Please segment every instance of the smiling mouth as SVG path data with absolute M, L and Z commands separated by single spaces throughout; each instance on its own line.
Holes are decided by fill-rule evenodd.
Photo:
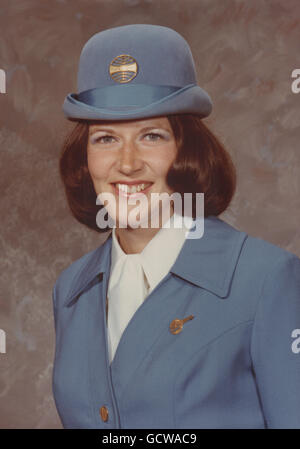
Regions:
M 134 194 L 143 193 L 144 193 L 149 190 L 153 183 L 149 182 L 145 183 L 143 183 L 131 185 L 126 184 L 116 183 L 112 184 L 117 193 L 126 196 L 130 196 Z

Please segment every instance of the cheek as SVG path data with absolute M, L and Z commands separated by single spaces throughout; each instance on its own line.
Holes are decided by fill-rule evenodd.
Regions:
M 88 153 L 87 161 L 88 163 L 88 168 L 92 179 L 97 180 L 101 180 L 105 178 L 107 173 L 108 173 L 109 160 L 101 155 L 98 154 Z
M 173 147 L 169 147 L 171 148 L 164 148 L 163 151 L 158 151 L 156 155 L 155 154 L 152 160 L 152 167 L 155 167 L 155 171 L 157 175 L 157 176 L 165 178 L 169 169 L 176 157 L 176 152 Z

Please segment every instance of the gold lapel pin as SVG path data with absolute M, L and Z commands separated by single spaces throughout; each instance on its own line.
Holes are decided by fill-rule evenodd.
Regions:
M 192 315 L 189 316 L 183 319 L 174 319 L 171 323 L 169 327 L 172 334 L 177 334 L 181 332 L 183 328 L 183 324 L 189 320 L 193 319 L 195 317 Z

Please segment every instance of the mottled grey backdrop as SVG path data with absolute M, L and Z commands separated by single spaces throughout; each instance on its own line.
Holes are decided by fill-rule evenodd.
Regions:
M 86 0 L 0 0 L 0 67 L 7 73 L 7 94 L 0 94 L 1 192 L 1 267 L 0 328 L 5 330 L 7 338 L 6 354 L 0 354 L 0 428 L 61 428 L 51 392 L 51 380 L 54 352 L 54 330 L 51 291 L 58 274 L 73 261 L 101 243 L 104 238 L 83 227 L 70 215 L 58 173 L 58 158 L 63 137 L 71 125 L 63 117 L 61 106 L 66 93 L 76 90 L 76 75 L 78 60 L 82 46 L 93 34 L 106 28 L 133 23 L 146 23 L 170 26 L 182 34 L 190 43 L 197 66 L 199 83 L 208 91 L 214 101 L 214 110 L 206 122 L 226 144 L 238 168 L 238 188 L 232 206 L 222 217 L 237 227 L 300 255 L 300 183 L 299 118 L 300 96 L 291 92 L 291 70 L 299 68 L 300 4 L 299 0 Z

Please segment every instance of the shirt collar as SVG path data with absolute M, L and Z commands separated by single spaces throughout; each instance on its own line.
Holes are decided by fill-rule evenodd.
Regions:
M 160 228 L 153 238 L 149 242 L 139 255 L 139 260 L 141 263 L 148 282 L 150 287 L 149 292 L 152 291 L 162 278 L 167 274 L 174 263 L 185 240 L 187 231 L 193 226 L 193 219 L 187 216 L 182 224 L 185 226 L 178 227 L 180 226 L 182 218 L 179 214 L 175 213 L 165 222 L 164 227 Z M 113 227 L 112 234 L 111 263 L 111 272 L 112 274 L 118 260 L 129 256 L 123 250 L 119 244 L 115 229 Z M 176 228 L 174 224 L 178 219 L 180 224 Z M 159 255 L 159 263 L 153 263 L 157 258 L 158 253 Z
M 166 227 L 162 227 L 149 242 L 140 254 L 142 265 L 150 287 L 150 293 L 164 276 L 168 273 L 175 261 L 185 241 L 187 231 L 191 228 L 193 221 L 190 217 L 188 221 L 187 226 L 175 228 L 174 223 L 174 218 L 181 218 L 178 214 L 174 213 L 170 219 L 165 224 Z M 159 263 L 152 263 L 159 258 Z
M 246 233 L 238 230 L 217 217 L 213 216 L 209 216 L 204 219 L 204 233 L 202 237 L 198 239 L 186 239 L 176 260 L 170 270 L 171 273 L 197 286 L 205 289 L 224 299 L 228 294 L 232 277 L 244 242 L 247 237 Z M 105 272 L 109 277 L 111 263 L 112 235 L 110 234 L 106 241 L 100 246 L 90 253 L 86 255 L 86 262 L 79 274 L 76 274 L 64 304 L 69 307 L 79 295 L 95 282 L 102 278 Z M 152 249 L 150 245 L 149 254 L 152 254 Z

